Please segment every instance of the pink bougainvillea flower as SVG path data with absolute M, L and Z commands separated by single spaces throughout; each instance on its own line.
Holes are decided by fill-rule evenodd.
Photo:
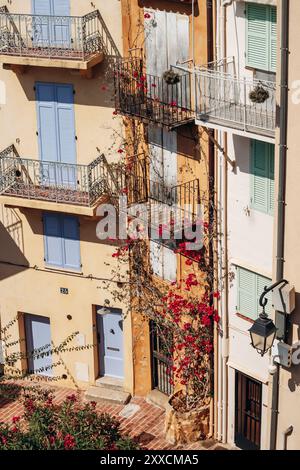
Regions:
M 65 398 L 68 398 L 66 399 L 72 402 L 76 402 L 77 400 L 77 398 L 75 394 L 71 394 L 73 395 L 69 395 Z
M 74 449 L 75 445 L 75 439 L 72 435 L 68 434 L 67 434 L 64 439 L 64 446 L 65 450 L 70 450 Z
M 12 418 L 12 422 L 15 424 L 19 422 L 21 418 L 19 417 L 21 416 L 15 416 Z
M 121 154 L 125 151 L 121 149 L 118 149 L 118 153 Z
M 145 13 L 144 16 L 145 19 L 150 19 L 151 17 L 152 16 L 148 13 Z

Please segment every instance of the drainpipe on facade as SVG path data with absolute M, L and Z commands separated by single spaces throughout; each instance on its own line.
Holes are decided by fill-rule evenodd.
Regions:
M 289 0 L 282 0 L 281 5 L 281 70 L 280 93 L 280 131 L 279 154 L 278 177 L 278 201 L 277 226 L 276 282 L 283 279 L 284 271 L 284 237 L 286 184 L 287 139 L 288 127 L 288 93 L 289 95 L 288 85 L 289 69 L 288 71 L 289 61 Z M 276 450 L 278 418 L 279 386 L 280 367 L 277 363 L 275 374 L 271 376 L 272 384 L 271 413 L 270 438 L 270 450 Z
M 219 309 L 221 320 L 222 333 L 218 337 L 218 380 L 217 395 L 218 399 L 217 406 L 217 438 L 225 444 L 227 441 L 227 406 L 228 372 L 227 368 L 228 352 L 228 290 L 227 277 L 228 273 L 227 258 L 227 162 L 226 158 L 227 150 L 227 140 L 226 135 L 223 131 L 218 131 L 218 142 L 220 146 L 225 151 L 217 150 L 217 160 L 216 164 L 218 169 L 217 186 L 217 203 L 218 233 L 220 234 L 218 242 L 218 283 L 221 294 L 221 300 L 219 304 Z M 226 55 L 226 3 L 222 0 L 218 0 L 217 4 L 216 59 L 221 61 Z

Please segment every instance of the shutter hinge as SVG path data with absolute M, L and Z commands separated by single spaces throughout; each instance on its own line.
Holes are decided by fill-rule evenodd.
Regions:
M 77 94 L 76 93 L 76 90 L 74 88 L 73 90 L 73 95 Z
M 39 132 L 37 131 L 36 130 L 36 135 L 39 136 Z
M 36 91 L 36 86 L 35 87 L 34 85 L 33 90 Z
M 78 140 L 78 136 L 76 134 L 75 138 L 76 142 Z

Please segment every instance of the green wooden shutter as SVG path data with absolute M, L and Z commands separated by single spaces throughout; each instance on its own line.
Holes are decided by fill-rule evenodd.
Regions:
M 263 70 L 276 72 L 277 58 L 277 9 L 274 7 L 252 3 L 247 3 L 246 9 L 247 21 L 247 47 L 246 51 L 247 61 L 247 66 Z
M 269 37 L 268 30 L 268 6 L 252 3 L 247 3 L 246 11 L 247 17 L 247 66 L 264 70 L 269 70 L 268 38 Z
M 240 314 L 253 319 L 257 319 L 257 314 L 256 297 L 255 299 L 256 291 L 256 285 L 255 274 L 248 270 L 238 267 L 237 272 L 238 288 L 237 309 Z
M 262 312 L 262 308 L 259 304 L 259 300 L 261 295 L 263 292 L 265 287 L 270 285 L 271 284 L 271 280 L 270 279 L 257 274 L 255 275 L 256 279 L 256 302 L 257 316 Z M 265 310 L 268 315 L 272 314 L 271 313 L 272 307 L 271 297 L 271 293 L 268 293 L 266 297 L 268 300 Z
M 274 214 L 275 198 L 275 183 L 274 178 L 275 180 L 274 163 L 274 156 L 275 150 L 274 145 L 270 144 L 269 145 L 269 191 L 268 201 L 269 211 L 267 211 L 271 214 Z
M 241 267 L 237 267 L 237 309 L 240 314 L 253 320 L 257 319 L 262 310 L 259 304 L 260 297 L 264 290 L 265 286 L 269 286 L 271 282 L 270 279 L 248 270 Z M 271 300 L 271 295 L 270 292 L 267 296 L 268 302 L 266 309 L 266 313 L 270 316 L 272 307 Z
M 270 59 L 269 70 L 275 72 L 276 72 L 277 62 L 277 11 L 276 7 L 270 7 Z
M 269 171 L 268 164 L 268 151 L 267 144 L 263 142 L 257 141 L 252 141 L 251 146 L 252 177 L 252 182 L 251 207 L 257 210 L 268 213 L 268 175 Z

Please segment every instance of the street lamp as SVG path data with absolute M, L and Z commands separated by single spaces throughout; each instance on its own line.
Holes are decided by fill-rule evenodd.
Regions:
M 259 305 L 263 308 L 262 312 L 249 330 L 250 334 L 252 347 L 263 357 L 272 347 L 276 336 L 277 328 L 274 323 L 267 315 L 265 311 L 265 308 L 268 302 L 266 295 L 281 284 L 286 285 L 289 283 L 285 280 L 281 280 L 269 287 L 265 287 L 264 291 L 261 296 L 259 301 Z
M 270 350 L 273 345 L 275 338 L 277 329 L 275 325 L 271 319 L 267 315 L 264 309 L 258 318 L 249 330 L 251 338 L 251 343 L 252 345 L 262 357 Z

